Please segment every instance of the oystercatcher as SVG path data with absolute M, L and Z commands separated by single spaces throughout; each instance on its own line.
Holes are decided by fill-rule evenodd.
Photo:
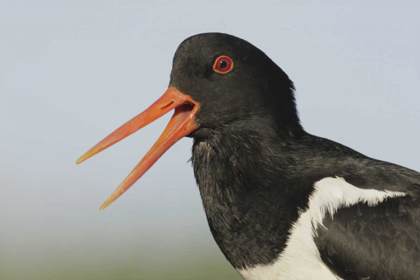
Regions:
M 183 137 L 193 137 L 192 163 L 210 228 L 215 240 L 228 260 L 245 279 L 382 279 L 420 279 L 420 173 L 391 163 L 373 159 L 336 142 L 309 134 L 301 127 L 295 103 L 293 83 L 285 73 L 259 49 L 246 41 L 230 35 L 218 33 L 206 33 L 193 36 L 182 42 L 175 53 L 169 88 L 153 105 L 108 136 L 80 158 L 79 163 L 117 142 L 174 109 L 174 115 L 156 143 L 101 208 L 105 208 L 123 193 L 137 180 L 176 142 Z

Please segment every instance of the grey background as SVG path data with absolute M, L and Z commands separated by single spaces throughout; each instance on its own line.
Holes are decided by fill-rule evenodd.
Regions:
M 147 107 L 164 92 L 168 84 L 172 57 L 179 43 L 187 37 L 201 32 L 216 31 L 228 33 L 244 38 L 266 52 L 296 83 L 298 105 L 303 125 L 309 132 L 335 140 L 371 156 L 420 170 L 419 132 L 420 108 L 419 88 L 420 40 L 420 1 L 272 1 L 143 1 L 12 1 L 0 0 L 0 279 L 232 279 L 239 278 L 215 245 L 207 226 L 199 195 L 189 162 L 191 139 L 183 139 L 165 154 L 129 191 L 103 212 L 98 211 L 99 207 L 153 144 L 165 127 L 170 114 L 108 150 L 77 167 L 74 160 L 114 129 Z

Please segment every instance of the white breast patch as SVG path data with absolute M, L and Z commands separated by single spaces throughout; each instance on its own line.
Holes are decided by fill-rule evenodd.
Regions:
M 405 196 L 404 192 L 380 191 L 372 189 L 360 189 L 348 183 L 342 178 L 337 177 L 335 178 L 329 177 L 316 182 L 314 186 L 314 191 L 310 197 L 308 207 L 306 211 L 301 213 L 298 219 L 291 229 L 290 234 L 285 250 L 281 252 L 277 260 L 272 265 L 259 265 L 240 270 L 239 272 L 245 280 L 336 280 L 340 278 L 333 273 L 322 261 L 318 250 L 314 241 L 314 236 L 319 225 L 323 226 L 322 222 L 328 211 L 332 218 L 338 209 L 351 206 L 360 202 L 366 203 L 370 206 L 374 206 L 384 201 L 388 198 Z

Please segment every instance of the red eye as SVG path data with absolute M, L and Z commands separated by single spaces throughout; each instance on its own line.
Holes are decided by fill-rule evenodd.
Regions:
M 213 66 L 213 70 L 218 73 L 225 74 L 231 71 L 232 70 L 234 65 L 232 59 L 226 56 L 219 56 L 215 61 L 214 65 Z

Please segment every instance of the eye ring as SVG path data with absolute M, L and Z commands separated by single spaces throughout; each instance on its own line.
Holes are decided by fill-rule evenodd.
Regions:
M 213 70 L 217 73 L 224 74 L 226 74 L 233 70 L 234 65 L 233 61 L 230 57 L 223 55 L 221 56 L 219 56 L 215 61 L 213 66 Z

